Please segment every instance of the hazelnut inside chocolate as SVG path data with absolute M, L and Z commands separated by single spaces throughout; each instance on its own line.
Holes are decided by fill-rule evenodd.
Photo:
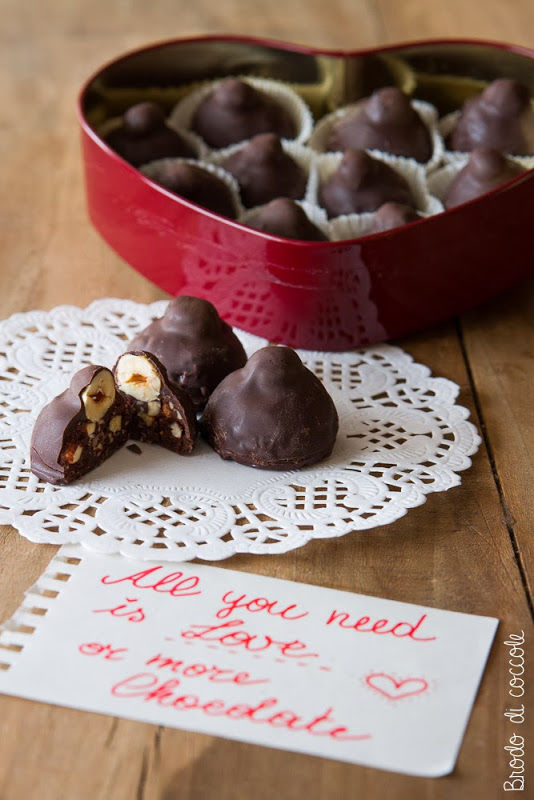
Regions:
M 164 367 L 154 355 L 145 351 L 130 351 L 119 357 L 114 368 L 114 376 L 118 392 L 122 396 L 130 414 L 130 438 L 157 444 L 179 454 L 189 454 L 194 446 L 196 434 L 196 422 L 193 407 L 187 395 L 177 386 L 170 381 Z

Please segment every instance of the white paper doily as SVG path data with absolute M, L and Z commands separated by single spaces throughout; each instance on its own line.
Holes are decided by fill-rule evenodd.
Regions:
M 179 457 L 159 447 L 143 444 L 141 456 L 126 447 L 83 479 L 67 487 L 55 487 L 39 481 L 29 470 L 29 444 L 33 423 L 42 406 L 68 385 L 72 373 L 89 362 L 111 366 L 129 338 L 165 309 L 165 300 L 148 306 L 125 300 L 103 299 L 84 309 L 64 305 L 51 311 L 17 314 L 0 324 L 0 523 L 10 524 L 31 541 L 58 544 L 78 542 L 93 550 L 155 560 L 222 559 L 236 553 L 281 553 L 301 546 L 311 539 L 334 537 L 392 522 L 425 501 L 427 493 L 446 490 L 461 483 L 458 472 L 469 467 L 480 440 L 466 409 L 455 404 L 459 387 L 447 379 L 430 377 L 430 372 L 397 347 L 382 345 L 345 353 L 299 352 L 306 364 L 324 381 L 335 400 L 340 416 L 340 433 L 330 460 L 297 472 L 266 472 L 223 461 L 201 441 L 190 457 Z M 266 343 L 263 339 L 239 332 L 249 354 Z

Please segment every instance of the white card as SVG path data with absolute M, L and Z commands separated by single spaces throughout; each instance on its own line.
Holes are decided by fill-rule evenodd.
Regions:
M 128 560 L 116 555 L 93 555 L 78 546 L 64 546 L 0 635 L 0 692 L 46 702 L 421 776 L 442 776 L 453 768 L 497 624 L 495 619 L 439 610 L 196 564 L 162 564 Z

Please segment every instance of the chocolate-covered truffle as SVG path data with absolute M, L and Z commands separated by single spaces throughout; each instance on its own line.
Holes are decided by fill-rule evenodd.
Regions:
M 534 154 L 534 112 L 527 87 L 514 80 L 508 79 L 499 79 L 494 81 L 478 96 L 469 99 L 465 102 L 455 128 L 449 136 L 447 144 L 452 150 L 470 151 L 477 147 L 486 147 L 498 150 L 503 153 L 515 155 L 525 155 Z
M 337 169 L 325 183 L 320 187 L 319 200 L 331 217 L 355 213 L 372 212 L 388 201 L 392 201 L 415 207 L 416 203 L 411 190 L 405 178 L 384 162 L 373 158 L 362 150 L 347 150 Z
M 257 89 L 249 83 L 238 79 L 231 78 L 223 81 L 204 97 L 196 108 L 192 121 L 192 128 L 212 148 L 222 148 L 250 138 L 260 133 L 273 132 L 284 138 L 295 138 L 296 128 L 293 118 L 286 108 L 263 91 Z
M 107 135 L 105 139 L 109 146 L 128 162 L 137 167 L 154 160 L 169 157 L 195 158 L 197 154 L 191 144 L 181 135 L 166 124 L 164 112 L 157 104 L 150 102 L 143 102 L 133 106 L 124 114 L 122 124 Z
M 373 219 L 372 224 L 368 232 L 369 234 L 382 232 L 396 228 L 421 219 L 423 217 L 411 207 L 395 202 L 388 202 L 379 207 Z
M 302 199 L 305 193 L 307 178 L 306 173 L 294 159 L 284 151 L 279 136 L 271 132 L 255 136 L 243 147 L 225 160 L 222 166 L 235 177 L 240 187 L 241 196 L 244 206 L 249 207 L 262 205 L 278 197 L 286 197 L 296 199 Z
M 327 236 L 309 220 L 301 206 L 287 198 L 277 198 L 266 205 L 251 215 L 246 222 L 246 226 L 274 235 L 293 239 L 313 241 L 328 241 Z
M 92 365 L 80 370 L 74 375 L 68 388 L 42 409 L 34 426 L 31 442 L 31 470 L 38 478 L 53 484 L 68 484 L 100 464 L 121 446 L 129 436 L 130 413 L 121 395 L 117 393 L 111 371 L 102 366 Z
M 215 174 L 199 166 L 180 161 L 169 161 L 165 160 L 151 166 L 150 175 L 151 179 L 178 195 L 218 214 L 234 219 L 236 218 L 236 208 L 233 194 L 229 186 Z
M 498 151 L 487 148 L 477 148 L 472 152 L 466 165 L 454 178 L 447 191 L 444 201 L 445 208 L 450 208 L 466 202 L 493 189 L 523 172 L 524 168 L 508 159 Z
M 164 367 L 155 356 L 145 351 L 132 351 L 119 356 L 113 371 L 118 393 L 123 397 L 130 414 L 130 438 L 160 445 L 176 453 L 187 454 L 191 452 L 194 446 L 196 435 L 196 418 L 192 404 L 185 392 L 170 381 Z
M 243 366 L 247 359 L 245 351 L 229 325 L 220 318 L 214 306 L 207 301 L 196 297 L 181 296 L 170 301 L 163 317 L 152 322 L 129 343 L 129 350 L 145 350 L 155 355 L 166 369 L 170 380 L 186 392 L 198 412 L 203 408 L 213 390 L 227 374 Z
M 329 456 L 333 449 L 338 429 L 338 417 L 334 402 L 319 379 L 305 367 L 295 351 L 287 347 L 271 346 L 257 351 L 243 368 L 232 373 L 221 382 L 210 398 L 201 420 L 201 429 L 210 444 L 222 458 L 259 468 L 275 470 L 291 470 L 313 464 Z
M 418 113 L 413 109 L 409 97 L 396 87 L 387 87 L 374 92 L 370 97 L 358 102 L 333 126 L 327 144 L 327 151 L 345 151 L 349 149 L 376 149 L 396 155 L 408 157 L 424 163 L 430 159 L 432 154 L 432 143 L 429 131 Z

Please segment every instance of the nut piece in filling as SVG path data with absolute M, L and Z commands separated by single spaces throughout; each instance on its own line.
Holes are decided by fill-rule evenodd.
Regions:
M 80 370 L 74 375 L 68 388 L 44 407 L 37 419 L 33 430 L 31 444 L 31 468 L 33 473 L 42 480 L 55 484 L 67 484 L 99 465 L 121 446 L 129 436 L 129 412 L 123 399 L 116 391 L 112 372 L 103 366 L 91 365 Z
M 170 381 L 165 368 L 155 356 L 145 351 L 132 351 L 120 356 L 114 368 L 114 375 L 118 393 L 123 399 L 131 419 L 129 438 L 161 445 L 176 453 L 187 454 L 191 452 L 194 446 L 196 435 L 196 421 L 193 407 L 185 392 Z
M 333 448 L 338 430 L 338 415 L 333 401 L 321 381 L 304 365 L 295 351 L 284 346 L 268 346 L 257 351 L 243 368 L 232 373 L 223 380 L 211 395 L 200 422 L 202 432 L 210 444 L 222 458 L 259 468 L 275 470 L 290 470 L 313 464 L 329 456 Z

